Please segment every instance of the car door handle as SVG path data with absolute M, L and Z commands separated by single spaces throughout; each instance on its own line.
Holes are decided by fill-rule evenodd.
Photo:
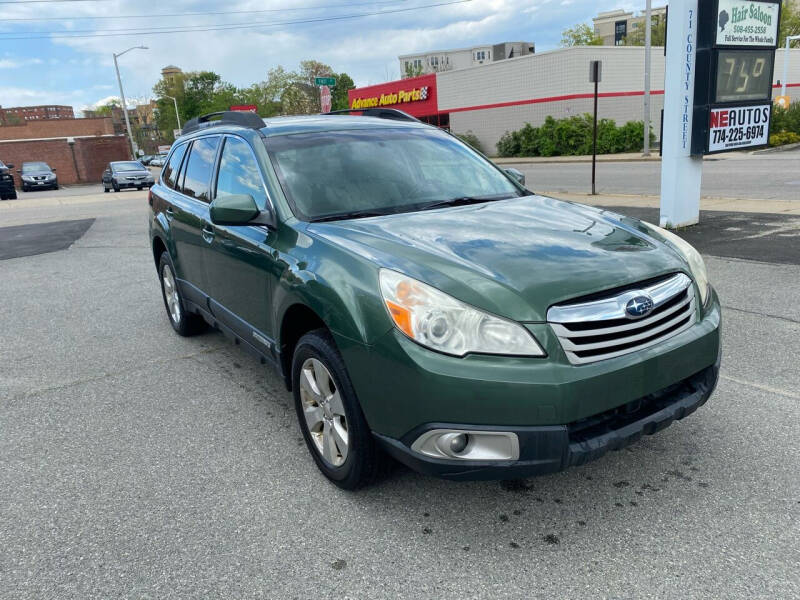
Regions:
M 202 229 L 202 236 L 205 241 L 210 244 L 213 240 L 215 235 L 214 229 L 207 225 Z
M 174 217 L 174 211 L 172 207 L 168 206 L 165 211 L 165 214 L 168 221 L 171 221 Z

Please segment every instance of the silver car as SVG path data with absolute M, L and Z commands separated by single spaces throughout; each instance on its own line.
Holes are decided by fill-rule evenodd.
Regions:
M 154 186 L 154 178 L 151 172 L 143 165 L 138 161 L 117 161 L 109 163 L 106 169 L 103 173 L 102 180 L 104 192 L 108 193 L 111 188 L 116 192 L 126 188 L 135 188 L 140 190 Z

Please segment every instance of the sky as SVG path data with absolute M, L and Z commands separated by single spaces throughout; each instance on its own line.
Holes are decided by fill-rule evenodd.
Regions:
M 186 71 L 210 69 L 240 88 L 265 79 L 269 69 L 281 65 L 292 71 L 301 60 L 313 59 L 329 64 L 337 72 L 347 72 L 359 86 L 400 78 L 397 55 L 507 41 L 533 41 L 538 52 L 558 47 L 562 30 L 577 23 L 588 22 L 599 12 L 617 8 L 644 10 L 644 0 L 467 0 L 227 0 L 223 3 L 205 0 L 172 0 L 168 2 L 144 2 L 137 0 L 0 0 L 0 106 L 59 104 L 75 106 L 76 112 L 119 95 L 111 54 L 144 44 L 148 50 L 133 50 L 118 59 L 127 99 L 148 99 L 164 65 L 174 64 Z M 231 26 L 226 30 L 196 31 L 202 28 Z M 195 31 L 168 32 L 177 27 Z M 365 15 L 324 21 L 320 19 Z

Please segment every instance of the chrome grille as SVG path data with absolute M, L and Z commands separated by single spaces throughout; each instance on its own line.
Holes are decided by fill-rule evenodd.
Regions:
M 680 333 L 690 327 L 696 320 L 695 298 L 690 278 L 682 272 L 659 282 L 587 302 L 559 305 L 548 309 L 547 318 L 571 364 L 583 364 L 616 357 L 649 347 Z M 626 311 L 627 302 L 640 296 L 647 296 L 653 301 L 653 309 L 646 315 L 640 318 L 631 317 Z

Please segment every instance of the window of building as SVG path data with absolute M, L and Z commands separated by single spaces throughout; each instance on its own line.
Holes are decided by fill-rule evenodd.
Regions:
M 414 62 L 414 68 L 417 69 L 418 69 L 422 67 L 422 59 L 415 59 Z
M 617 46 L 624 44 L 624 39 L 627 35 L 627 21 L 616 21 L 615 24 L 615 35 L 614 39 Z
M 209 188 L 213 166 L 219 141 L 219 136 L 199 138 L 193 142 L 184 170 L 182 191 L 185 194 L 203 202 L 210 202 L 210 192 Z
M 433 68 L 437 68 L 439 64 L 439 58 L 435 56 L 434 57 L 430 57 L 430 64 Z
M 262 182 L 259 168 L 249 144 L 238 138 L 227 137 L 222 151 L 216 188 L 216 196 L 237 195 L 249 195 L 255 200 L 258 207 L 262 210 L 266 209 L 267 200 Z

